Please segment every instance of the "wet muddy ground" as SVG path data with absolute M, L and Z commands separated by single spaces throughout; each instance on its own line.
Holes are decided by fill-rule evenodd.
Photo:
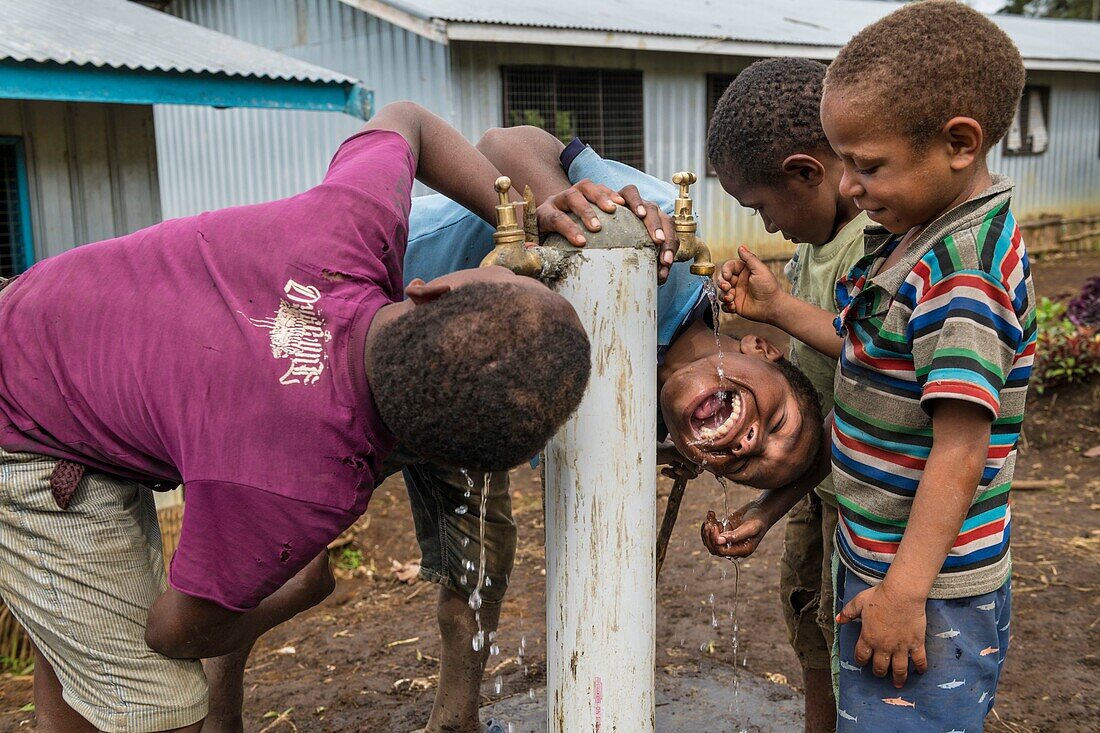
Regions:
M 1100 382 L 1031 398 L 1018 467 L 1018 479 L 1063 479 L 1064 488 L 1013 491 L 1015 577 L 1013 636 L 994 716 L 986 729 L 1010 733 L 1095 731 L 1100 711 L 1100 462 L 1084 453 L 1100 443 Z M 257 646 L 246 678 L 246 728 L 250 731 L 411 731 L 425 723 L 435 691 L 438 650 L 434 586 L 397 580 L 391 566 L 419 558 L 403 484 L 397 478 L 380 487 L 352 545 L 336 553 L 347 562 L 361 557 L 362 569 L 351 572 L 326 603 L 266 635 Z M 658 677 L 715 675 L 714 670 L 742 667 L 747 674 L 785 684 L 797 696 L 800 673 L 781 620 L 777 590 L 782 527 L 775 527 L 752 558 L 742 563 L 739 597 L 735 599 L 732 566 L 709 556 L 698 541 L 698 526 L 708 509 L 722 507 L 723 495 L 716 481 L 700 479 L 688 487 L 659 586 L 657 655 Z M 542 492 L 537 473 L 520 468 L 513 473 L 513 493 L 520 543 L 498 640 L 502 654 L 493 658 L 482 689 L 484 701 L 519 694 L 544 683 L 544 576 Z M 1039 293 L 1062 297 L 1076 291 L 1087 275 L 1100 273 L 1100 253 L 1039 262 L 1035 269 Z M 0 679 L 0 731 L 34 730 L 33 712 L 22 710 L 32 699 L 27 676 L 8 675 Z M 739 652 L 734 658 L 730 612 L 736 610 L 740 629 Z M 740 730 L 736 697 L 730 689 L 729 730 Z M 730 487 L 730 507 L 750 499 L 752 490 Z M 521 637 L 526 639 L 525 669 L 516 662 Z M 671 483 L 661 478 L 659 512 Z M 801 729 L 793 718 L 790 730 Z

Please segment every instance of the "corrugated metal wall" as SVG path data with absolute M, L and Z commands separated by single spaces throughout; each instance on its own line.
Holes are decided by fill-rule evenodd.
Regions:
M 646 171 L 667 181 L 677 170 L 690 169 L 701 178 L 695 189 L 696 210 L 700 217 L 700 233 L 712 247 L 730 255 L 738 244 L 751 244 L 763 254 L 781 254 L 792 250 L 779 236 L 768 235 L 759 220 L 724 193 L 716 178 L 705 175 L 706 73 L 735 73 L 754 61 L 746 58 L 584 48 L 452 42 L 451 70 L 457 109 L 455 124 L 471 140 L 487 128 L 502 124 L 503 95 L 500 66 L 512 64 L 540 64 L 603 68 L 627 68 L 643 70 Z
M 990 169 L 1010 176 L 1018 184 L 1012 208 L 1018 219 L 1036 218 L 1043 214 L 1056 214 L 1066 216 L 1100 213 L 1100 75 L 1073 74 L 1061 72 L 1030 72 L 1028 76 L 1028 84 L 1050 87 L 1048 130 L 1050 147 L 1040 155 L 1004 156 L 1002 144 L 990 153 Z
M 501 64 L 536 64 L 641 69 L 644 74 L 644 114 L 647 173 L 667 179 L 677 170 L 688 167 L 701 176 L 696 208 L 701 218 L 701 232 L 717 255 L 732 256 L 737 245 L 750 244 L 763 255 L 778 255 L 792 251 L 779 235 L 768 235 L 759 220 L 724 193 L 715 177 L 705 177 L 705 74 L 737 72 L 754 59 L 717 56 L 502 44 L 452 43 L 451 70 L 458 107 L 456 125 L 471 138 L 488 127 L 502 124 Z M 1050 148 L 1038 156 L 1003 156 L 999 145 L 991 154 L 990 167 L 1013 178 L 1018 185 L 1014 208 L 1019 219 L 1033 218 L 1045 213 L 1072 215 L 1100 212 L 1100 75 L 1036 72 L 1029 75 L 1029 84 L 1051 85 L 1049 130 Z M 477 104 L 463 104 L 465 99 L 477 99 Z
M 167 218 L 221 207 L 270 200 L 296 193 L 318 183 L 339 143 L 363 123 L 345 114 L 273 110 L 221 110 L 199 107 L 157 106 L 156 116 L 163 208 Z M 447 48 L 333 0 L 177 0 L 170 9 L 185 19 L 265 47 L 360 78 L 375 94 L 376 107 L 397 99 L 411 99 L 450 119 Z
M 688 167 L 701 176 L 696 195 L 702 234 L 716 251 L 729 256 L 738 244 L 750 244 L 763 254 L 780 255 L 791 249 L 780 237 L 767 235 L 759 221 L 724 193 L 715 177 L 707 177 L 704 158 L 706 74 L 737 72 L 754 59 L 609 49 L 456 42 L 444 47 L 333 0 L 177 0 L 172 9 L 190 20 L 363 79 L 376 93 L 377 105 L 403 98 L 416 100 L 450 120 L 471 140 L 502 121 L 501 64 L 538 64 L 643 70 L 644 86 L 645 161 L 648 173 L 667 179 L 677 170 Z M 271 199 L 300 191 L 318 181 L 338 142 L 357 127 L 357 122 L 343 115 L 300 112 L 156 108 L 164 215 L 175 216 L 226 205 Z M 1048 152 L 1038 156 L 1003 157 L 998 147 L 991 156 L 991 167 L 1012 176 L 1018 183 L 1016 210 L 1021 219 L 1049 212 L 1070 215 L 1100 211 L 1100 76 L 1047 72 L 1032 74 L 1030 83 L 1051 85 Z
M 80 244 L 114 237 L 151 225 L 161 219 L 157 174 L 157 154 L 153 133 L 153 114 L 150 106 L 0 100 L 0 136 L 22 137 L 26 155 L 35 255 L 38 260 L 64 252 Z

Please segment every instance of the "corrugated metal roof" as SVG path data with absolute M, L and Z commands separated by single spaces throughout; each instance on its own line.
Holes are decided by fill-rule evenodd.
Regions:
M 356 81 L 345 75 L 268 50 L 125 0 L 0 0 L 0 58 L 23 62 L 53 63 L 135 70 L 197 73 L 294 81 L 348 84 Z
M 599 31 L 677 37 L 839 48 L 862 28 L 896 9 L 900 4 L 875 0 L 636 0 L 555 0 L 545 3 L 517 2 L 510 0 L 383 0 L 386 4 L 418 18 L 455 23 L 473 23 L 553 29 Z M 1038 19 L 999 15 L 990 17 L 1012 37 L 1025 59 L 1039 60 L 1100 62 L 1100 22 Z M 356 0 L 343 0 L 353 6 Z

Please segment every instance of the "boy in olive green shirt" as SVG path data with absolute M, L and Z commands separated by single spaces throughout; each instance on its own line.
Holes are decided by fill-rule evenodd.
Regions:
M 746 207 L 756 209 L 769 233 L 780 232 L 799 247 L 785 269 L 796 297 L 836 312 L 835 284 L 863 254 L 863 228 L 871 223 L 852 201 L 838 193 L 842 164 L 830 147 L 820 124 L 819 109 L 826 66 L 810 60 L 783 58 L 756 62 L 740 74 L 718 102 L 708 136 L 708 156 L 725 190 Z M 803 669 L 807 733 L 834 731 L 836 718 L 831 669 L 833 588 L 830 567 L 838 512 L 830 478 L 789 512 L 779 591 L 790 641 Z M 836 361 L 793 339 L 790 359 L 800 367 L 818 391 L 823 414 L 831 410 Z M 759 508 L 754 504 L 742 508 L 744 522 Z

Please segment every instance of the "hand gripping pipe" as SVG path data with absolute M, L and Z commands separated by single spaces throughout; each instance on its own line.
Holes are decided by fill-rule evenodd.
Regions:
M 629 211 L 597 212 L 603 225 L 599 232 L 586 232 L 587 244 L 579 249 L 553 234 L 541 246 L 525 248 L 514 208 L 507 200 L 508 179 L 496 182 L 501 198 L 496 246 L 482 265 L 501 264 L 519 273 L 542 278 L 574 306 L 591 340 L 593 364 L 589 385 L 577 411 L 550 441 L 545 450 L 548 730 L 552 733 L 604 732 L 647 733 L 654 732 L 656 477 L 656 250 L 643 224 Z M 714 268 L 705 245 L 694 237 L 694 218 L 686 187 L 692 182 L 682 177 L 675 221 L 683 249 L 678 259 L 696 258 L 693 273 L 710 275 Z

